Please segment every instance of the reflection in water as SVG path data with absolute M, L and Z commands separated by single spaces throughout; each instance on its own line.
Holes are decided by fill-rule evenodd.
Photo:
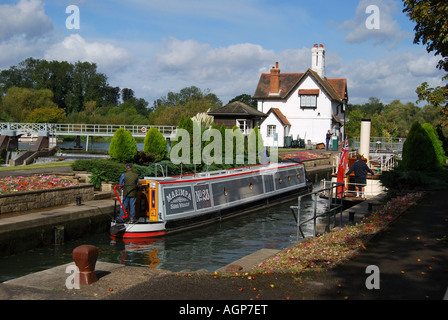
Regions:
M 81 239 L 58 246 L 39 248 L 15 255 L 6 257 L 0 257 L 0 282 L 67 263 L 73 262 L 71 254 L 74 248 L 80 245 L 89 244 L 98 247 L 100 251 L 98 260 L 106 262 L 122 264 L 133 266 L 142 266 L 173 271 L 206 269 L 212 272 L 247 255 L 264 248 L 275 249 L 283 249 L 295 243 L 297 239 L 297 231 L 294 219 L 290 210 L 290 205 L 297 205 L 297 200 L 288 202 L 209 225 L 182 232 L 170 234 L 160 238 L 127 240 L 119 239 L 111 239 L 108 233 L 92 235 L 87 235 Z M 312 213 L 312 202 L 308 199 L 302 202 L 302 219 L 308 218 Z M 327 203 L 324 199 L 318 201 L 318 208 L 324 208 Z M 313 226 L 311 222 L 305 231 L 311 232 Z

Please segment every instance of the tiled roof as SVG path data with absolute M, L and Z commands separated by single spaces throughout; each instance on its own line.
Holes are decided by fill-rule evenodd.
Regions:
M 342 100 L 348 100 L 347 85 L 347 80 L 345 79 L 326 79 L 330 84 L 338 95 Z
M 258 85 L 254 94 L 254 99 L 286 99 L 289 95 L 304 78 L 308 75 L 313 77 L 320 85 L 323 90 L 334 100 L 342 102 L 344 99 L 348 100 L 347 89 L 347 79 L 328 79 L 326 78 L 322 79 L 317 73 L 310 69 L 309 69 L 304 73 L 280 73 L 279 77 L 280 79 L 280 94 L 275 96 L 269 95 L 270 87 L 270 74 L 262 74 L 259 81 Z
M 303 73 L 280 73 L 279 77 L 280 83 L 280 92 L 278 96 L 273 96 L 277 99 L 280 98 L 285 99 L 291 91 L 304 75 Z M 256 90 L 254 96 L 255 99 L 266 98 L 273 98 L 269 95 L 270 87 L 270 74 L 262 74 L 261 76 Z
M 267 115 L 263 113 L 252 107 L 251 107 L 244 103 L 239 101 L 235 101 L 220 108 L 212 111 L 208 112 L 208 115 L 216 116 L 223 115 L 241 115 L 246 116 L 250 115 L 254 116 L 267 117 Z
M 287 118 L 284 115 L 278 108 L 271 108 L 268 112 L 267 114 L 269 115 L 272 111 L 282 123 L 284 125 L 292 126 L 291 125 L 291 124 Z

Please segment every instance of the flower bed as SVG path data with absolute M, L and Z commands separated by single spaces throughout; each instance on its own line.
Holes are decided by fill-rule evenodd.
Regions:
M 28 177 L 12 177 L 0 179 L 0 211 L 0 215 L 8 213 L 21 212 L 32 210 L 64 205 L 76 202 L 76 197 L 81 197 L 83 202 L 93 200 L 94 196 L 94 187 L 90 184 L 81 184 L 67 177 L 59 177 L 55 175 L 39 175 Z
M 402 197 L 395 198 L 390 201 L 382 208 L 378 210 L 358 223 L 354 225 L 347 226 L 336 231 L 324 234 L 318 237 L 303 240 L 295 245 L 284 250 L 275 256 L 260 263 L 253 271 L 264 272 L 284 272 L 326 269 L 334 266 L 342 261 L 357 249 L 364 247 L 364 243 L 370 239 L 375 234 L 379 232 L 395 218 L 399 216 L 402 212 L 421 198 L 422 193 L 413 193 Z
M 54 175 L 33 175 L 35 176 L 25 177 L 21 176 L 17 177 L 9 177 L 0 179 L 0 195 L 3 194 L 30 191 L 46 190 L 54 188 L 63 187 L 67 187 L 76 186 L 79 184 L 77 182 L 65 177 L 61 177 Z
M 319 159 L 321 159 L 327 157 L 319 153 L 317 153 L 306 151 L 302 151 L 304 152 L 299 152 L 291 153 L 280 155 L 280 158 L 283 160 L 293 158 L 299 158 L 303 161 Z

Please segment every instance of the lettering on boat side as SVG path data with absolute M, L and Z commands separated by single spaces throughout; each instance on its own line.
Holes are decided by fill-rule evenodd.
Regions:
M 209 185 L 195 185 L 194 188 L 195 197 L 197 209 L 200 209 L 207 208 L 211 207 L 211 201 Z
M 188 304 L 186 306 L 180 307 L 179 312 L 180 315 L 204 315 L 208 318 L 213 314 L 211 313 L 226 315 L 265 315 L 267 310 L 267 304 L 260 305 L 248 304 L 243 304 L 225 305 L 224 308 L 219 308 L 199 306 L 195 306 Z
M 168 188 L 164 189 L 164 196 L 166 200 L 166 210 L 167 214 L 174 214 L 188 211 L 194 209 L 193 205 L 191 187 L 177 187 L 173 188 Z

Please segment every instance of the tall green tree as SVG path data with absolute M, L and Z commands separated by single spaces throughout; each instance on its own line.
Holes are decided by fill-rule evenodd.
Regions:
M 132 135 L 130 131 L 126 130 L 123 128 L 119 128 L 114 134 L 109 147 L 109 156 L 113 159 L 117 160 L 121 162 L 126 162 L 134 160 L 138 152 L 138 150 L 135 139 Z
M 409 171 L 434 171 L 440 167 L 432 142 L 427 133 L 417 121 L 413 123 L 408 136 L 403 146 L 402 156 L 402 160 L 401 164 L 403 169 Z
M 199 113 L 205 112 L 208 110 L 213 110 L 222 106 L 222 103 L 217 96 L 209 91 L 208 89 L 203 91 L 195 86 L 192 86 L 181 89 L 179 93 L 169 92 L 166 97 L 162 97 L 154 101 L 152 112 L 149 116 L 150 123 L 157 125 L 169 125 L 176 126 L 182 115 L 185 117 L 193 117 Z
M 143 150 L 146 153 L 151 153 L 157 156 L 161 160 L 165 159 L 168 154 L 167 147 L 167 143 L 163 135 L 158 130 L 156 127 L 151 127 L 148 131 L 145 136 Z
M 117 106 L 119 102 L 121 89 L 117 87 L 113 87 L 109 85 L 105 74 L 98 72 L 96 64 L 87 62 L 78 62 L 74 64 L 63 61 L 50 61 L 28 58 L 18 64 L 0 72 L 0 92 L 6 93 L 10 88 L 15 87 L 38 90 L 45 89 L 51 90 L 54 94 L 53 99 L 57 106 L 65 110 L 67 114 L 83 111 L 86 101 L 96 101 L 99 107 L 110 105 Z
M 426 132 L 431 141 L 438 161 L 440 166 L 442 166 L 446 165 L 446 160 L 445 153 L 443 147 L 443 142 L 440 140 L 435 128 L 430 124 L 429 123 L 425 123 L 421 126 Z
M 447 0 L 403 0 L 404 6 L 403 12 L 406 13 L 410 20 L 416 23 L 414 30 L 415 32 L 414 43 L 425 45 L 427 52 L 431 52 L 442 57 L 436 67 L 447 72 L 443 79 L 448 79 L 448 6 Z M 448 124 L 448 105 L 446 105 L 448 101 L 448 85 L 430 88 L 427 82 L 423 82 L 416 90 L 420 101 L 426 101 L 436 106 L 441 105 L 445 107 L 442 110 L 443 113 L 441 121 L 446 125 Z
M 2 111 L 9 116 L 10 121 L 23 122 L 33 110 L 40 108 L 57 108 L 57 105 L 53 101 L 53 94 L 51 90 L 46 89 L 40 90 L 36 90 L 24 88 L 13 87 L 8 90 L 6 94 L 2 99 Z

